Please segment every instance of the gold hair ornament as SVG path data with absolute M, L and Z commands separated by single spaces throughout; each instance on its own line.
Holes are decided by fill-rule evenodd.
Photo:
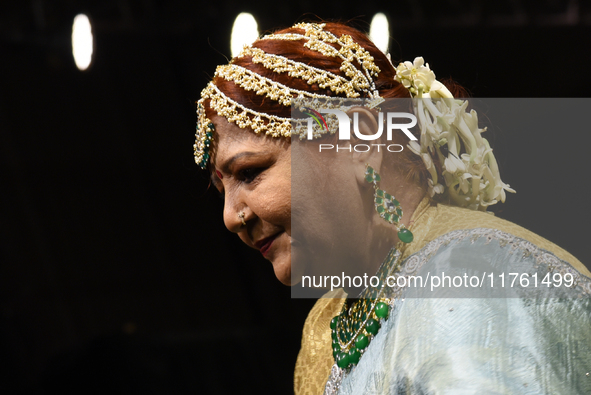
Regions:
M 317 84 L 323 89 L 329 89 L 338 94 L 343 93 L 349 98 L 360 97 L 360 92 L 364 92 L 369 98 L 363 105 L 373 109 L 382 102 L 373 79 L 380 71 L 370 53 L 357 43 L 349 35 L 343 35 L 339 38 L 330 32 L 324 31 L 324 24 L 308 24 L 304 23 L 293 26 L 304 30 L 306 34 L 269 35 L 261 39 L 271 39 L 306 40 L 305 46 L 326 56 L 338 57 L 342 60 L 341 69 L 349 79 L 302 63 L 290 60 L 280 55 L 268 54 L 259 48 L 245 47 L 238 57 L 251 56 L 253 63 L 259 63 L 277 73 L 286 72 L 292 77 L 300 78 L 310 84 Z M 250 128 L 257 134 L 264 133 L 273 137 L 290 137 L 294 131 L 301 138 L 306 137 L 309 119 L 282 117 L 252 110 L 231 99 L 210 82 L 202 92 L 197 109 L 198 121 L 194 151 L 195 161 L 200 167 L 205 168 L 209 159 L 214 129 L 213 125 L 203 109 L 204 100 L 209 100 L 209 106 L 219 115 L 234 123 L 241 128 Z M 216 76 L 235 83 L 246 91 L 255 91 L 257 95 L 263 95 L 285 106 L 291 106 L 293 98 L 311 98 L 313 106 L 317 105 L 326 108 L 338 108 L 345 111 L 349 108 L 340 100 L 332 101 L 332 97 L 291 88 L 237 65 L 218 66 Z M 338 128 L 338 121 L 332 113 L 325 117 L 328 128 L 328 132 L 319 125 L 312 125 L 313 137 L 319 137 L 327 133 L 335 133 Z M 356 68 L 352 61 L 357 61 L 363 70 Z M 336 49 L 333 44 L 341 48 Z
M 300 23 L 293 26 L 295 28 L 299 28 L 305 30 L 305 35 L 295 33 L 273 34 L 264 37 L 261 39 L 270 40 L 307 40 L 304 46 L 312 50 L 319 52 L 325 56 L 330 57 L 339 57 L 342 61 L 340 69 L 350 78 L 357 91 L 366 91 L 371 99 L 379 97 L 379 92 L 376 88 L 372 77 L 377 77 L 380 71 L 379 67 L 375 64 L 373 56 L 364 48 L 353 40 L 351 36 L 347 35 L 342 35 L 339 39 L 331 32 L 323 30 L 325 24 Z M 352 62 L 355 59 L 361 66 L 363 71 L 354 66 Z M 341 47 L 338 49 L 330 44 L 336 44 Z
M 290 88 L 287 86 L 260 75 L 250 70 L 240 66 L 230 64 L 226 65 L 218 66 L 215 75 L 229 81 L 235 82 L 235 84 L 248 91 L 255 91 L 257 95 L 264 95 L 272 100 L 274 100 L 285 106 L 291 106 L 294 96 L 302 98 L 332 99 L 328 96 Z
M 280 55 L 270 54 L 265 52 L 259 48 L 246 46 L 237 57 L 251 56 L 252 63 L 261 64 L 266 68 L 276 73 L 281 73 L 286 72 L 290 77 L 302 79 L 310 85 L 316 84 L 323 89 L 329 89 L 337 94 L 344 93 L 349 98 L 357 98 L 361 94 L 355 89 L 359 89 L 352 82 L 341 76 L 335 74 L 329 71 L 323 70 L 303 63 L 297 62 Z
M 251 110 L 225 95 L 217 86 L 210 82 L 202 92 L 197 105 L 197 124 L 194 148 L 194 155 L 195 161 L 202 169 L 206 169 L 210 154 L 210 148 L 215 130 L 212 121 L 206 116 L 203 104 L 205 100 L 210 99 L 209 106 L 219 115 L 226 118 L 230 122 L 234 122 L 239 128 L 249 128 L 257 134 L 263 133 L 272 137 L 291 137 L 293 131 L 303 139 L 307 135 L 308 127 L 308 118 L 295 118 L 281 117 Z M 345 104 L 346 98 L 334 98 L 327 96 L 318 95 L 311 101 L 307 101 L 307 104 L 316 107 L 348 109 L 352 107 Z M 332 114 L 327 114 L 326 118 L 329 133 L 334 133 L 338 128 L 338 119 Z M 320 125 L 312 124 L 313 138 L 317 138 L 327 133 Z M 372 108 L 380 104 L 384 99 L 366 100 L 366 107 Z M 275 92 L 271 98 L 279 99 L 280 95 Z M 267 91 L 263 89 L 261 95 Z
M 215 130 L 213 123 L 206 117 L 203 105 L 203 100 L 200 100 L 197 105 L 197 116 L 198 120 L 197 122 L 194 149 L 194 158 L 197 165 L 204 169 L 206 168 L 210 155 L 210 148 L 213 137 L 213 134 Z
M 233 100 L 220 91 L 217 86 L 210 82 L 208 86 L 202 91 L 201 100 L 210 99 L 210 107 L 219 115 L 226 118 L 229 122 L 233 122 L 241 128 L 250 128 L 257 134 L 262 132 L 273 137 L 291 137 L 291 121 L 296 121 L 296 119 L 276 116 L 258 112 L 250 109 Z M 266 124 L 263 118 L 267 120 Z

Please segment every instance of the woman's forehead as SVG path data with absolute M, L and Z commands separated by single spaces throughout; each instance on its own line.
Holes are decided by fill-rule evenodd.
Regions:
M 276 138 L 256 133 L 249 129 L 242 129 L 233 123 L 228 122 L 225 118 L 217 116 L 213 121 L 216 130 L 215 147 L 213 158 L 213 162 L 217 168 L 225 163 L 227 160 L 245 153 L 271 153 L 284 151 L 289 148 L 290 139 L 280 137 Z

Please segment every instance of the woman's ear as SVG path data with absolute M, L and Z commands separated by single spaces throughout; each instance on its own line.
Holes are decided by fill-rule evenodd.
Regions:
M 353 119 L 353 128 L 355 128 L 355 118 L 358 118 L 358 132 L 361 134 L 369 137 L 375 135 L 378 130 L 378 126 L 377 113 L 372 112 L 371 110 L 365 107 L 361 106 L 357 106 L 349 110 L 347 114 L 352 121 Z
M 381 139 L 377 138 L 374 140 L 362 140 L 352 136 L 351 146 L 353 146 L 352 153 L 352 159 L 354 163 L 356 180 L 360 184 L 369 185 L 365 179 L 365 174 L 366 166 L 369 165 L 376 169 L 381 169 L 383 157 L 383 153 L 386 148 L 384 144 L 379 144 Z M 353 127 L 355 127 L 355 118 L 357 118 L 358 133 L 367 136 L 375 135 L 379 128 L 377 115 L 366 107 L 359 106 L 349 110 L 347 114 L 354 123 Z

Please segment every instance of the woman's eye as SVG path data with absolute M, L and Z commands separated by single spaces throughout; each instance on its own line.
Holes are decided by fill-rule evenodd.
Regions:
M 248 168 L 239 171 L 239 175 L 240 179 L 246 183 L 250 183 L 254 181 L 259 174 L 265 169 L 261 168 Z

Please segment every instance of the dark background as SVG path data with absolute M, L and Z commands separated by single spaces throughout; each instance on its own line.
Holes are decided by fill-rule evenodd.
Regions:
M 291 300 L 289 290 L 276 280 L 270 264 L 223 228 L 221 200 L 208 187 L 207 175 L 194 165 L 192 150 L 195 122 L 195 102 L 218 64 L 226 63 L 232 22 L 240 11 L 253 12 L 263 32 L 317 16 L 348 21 L 367 31 L 373 14 L 382 11 L 390 17 L 393 59 L 411 60 L 422 54 L 440 78 L 453 77 L 478 97 L 586 97 L 591 86 L 591 6 L 584 1 L 470 1 L 452 0 L 375 2 L 309 1 L 244 3 L 235 1 L 32 0 L 0 3 L 0 393 L 167 394 L 186 393 L 290 393 L 303 321 L 313 300 Z M 531 136 L 500 129 L 491 137 L 505 180 L 519 191 L 493 211 L 561 245 L 587 264 L 591 261 L 587 225 L 591 219 L 587 203 L 590 186 L 588 179 L 589 123 L 576 128 L 546 130 Z M 80 12 L 88 12 L 95 26 L 95 62 L 87 72 L 77 71 L 71 55 L 69 36 L 73 17 Z

